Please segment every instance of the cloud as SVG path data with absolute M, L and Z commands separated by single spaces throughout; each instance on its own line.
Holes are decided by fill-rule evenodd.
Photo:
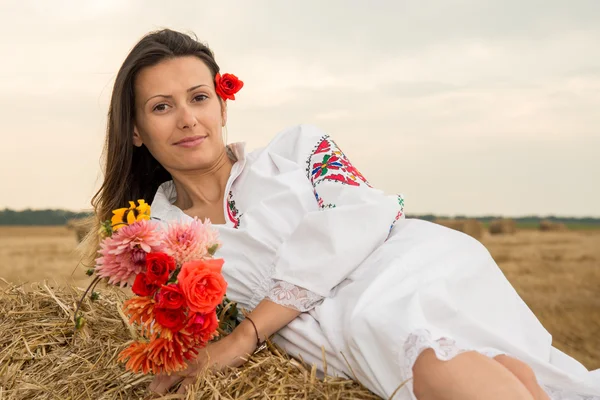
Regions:
M 600 53 L 595 51 L 600 38 L 600 3 L 595 0 L 546 0 L 483 2 L 474 0 L 424 1 L 306 1 L 293 5 L 275 0 L 204 2 L 174 1 L 41 1 L 11 0 L 0 3 L 0 48 L 5 57 L 0 65 L 0 109 L 4 110 L 0 122 L 0 171 L 10 171 L 0 195 L 0 207 L 87 207 L 100 173 L 99 166 L 109 96 L 118 69 L 132 45 L 148 31 L 164 27 L 194 32 L 214 50 L 222 69 L 240 76 L 246 85 L 230 108 L 228 132 L 230 140 L 248 142 L 249 149 L 265 145 L 274 134 L 288 125 L 304 122 L 317 124 L 330 132 L 376 185 L 389 192 L 405 192 L 411 212 L 526 214 L 540 212 L 579 215 L 600 213 L 593 199 L 600 196 L 600 189 L 588 184 L 600 175 L 600 162 L 592 150 L 598 146 L 600 119 Z

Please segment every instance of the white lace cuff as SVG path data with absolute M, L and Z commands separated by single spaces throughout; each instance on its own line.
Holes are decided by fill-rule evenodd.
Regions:
M 272 280 L 270 288 L 267 298 L 275 303 L 295 309 L 302 312 L 305 312 L 310 310 L 323 300 L 322 296 L 313 292 L 285 281 L 279 280 Z

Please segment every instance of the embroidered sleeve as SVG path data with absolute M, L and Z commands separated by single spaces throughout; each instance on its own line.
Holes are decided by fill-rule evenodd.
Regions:
M 315 187 L 324 181 L 330 181 L 353 186 L 359 186 L 364 185 L 371 187 L 366 179 L 351 163 L 346 156 L 337 145 L 328 135 L 324 135 L 319 141 L 307 161 L 307 174 L 312 183 Z
M 315 293 L 285 281 L 279 280 L 273 280 L 271 286 L 268 297 L 272 301 L 278 304 L 292 308 L 302 312 L 306 312 L 313 308 L 324 299 L 323 297 Z
M 303 217 L 290 235 L 279 248 L 275 261 L 275 271 L 272 278 L 278 281 L 283 281 L 322 297 L 329 297 L 334 288 L 354 273 L 364 260 L 387 240 L 391 229 L 404 215 L 404 201 L 402 196 L 388 195 L 372 186 L 347 157 L 331 137 L 314 126 L 302 125 L 286 132 L 277 142 L 277 157 L 283 157 L 303 169 L 306 180 L 298 181 L 298 191 L 314 195 L 315 203 L 303 204 Z M 284 298 L 292 298 L 289 290 L 280 292 Z M 281 168 L 292 168 L 287 164 Z
M 321 209 L 336 208 L 336 202 L 332 199 L 332 201 L 326 201 L 320 193 L 319 185 L 328 182 L 351 187 L 364 187 L 372 189 L 372 187 L 364 176 L 360 172 L 350 161 L 341 149 L 329 135 L 323 135 L 306 161 L 307 166 L 306 169 L 307 177 L 312 183 L 314 190 L 314 194 L 318 204 Z M 391 222 L 390 231 L 396 222 L 404 216 L 404 197 L 399 193 L 396 197 L 398 202 L 398 210 Z M 328 192 L 324 188 L 323 192 Z

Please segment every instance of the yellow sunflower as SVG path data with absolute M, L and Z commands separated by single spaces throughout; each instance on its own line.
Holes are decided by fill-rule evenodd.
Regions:
M 129 201 L 129 208 L 120 208 L 112 211 L 113 215 L 111 219 L 112 228 L 116 231 L 122 227 L 133 223 L 140 220 L 149 220 L 151 208 L 143 199 L 139 199 L 137 207 L 134 201 Z

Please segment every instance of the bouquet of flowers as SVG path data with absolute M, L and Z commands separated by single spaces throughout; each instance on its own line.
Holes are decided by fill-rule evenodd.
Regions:
M 95 282 L 105 278 L 112 284 L 123 287 L 129 285 L 136 296 L 127 300 L 123 305 L 123 310 L 132 325 L 138 327 L 140 340 L 136 340 L 120 353 L 118 358 L 129 371 L 147 373 L 170 373 L 187 368 L 186 362 L 195 358 L 201 348 L 218 335 L 219 321 L 217 315 L 217 307 L 223 307 L 227 285 L 221 273 L 224 260 L 213 257 L 220 246 L 217 232 L 211 228 L 210 221 L 201 222 L 196 218 L 188 223 L 171 223 L 164 225 L 150 220 L 150 206 L 142 199 L 137 203 L 130 201 L 130 207 L 114 210 L 112 219 L 103 223 L 100 231 L 101 239 L 99 254 L 93 271 L 97 276 Z

